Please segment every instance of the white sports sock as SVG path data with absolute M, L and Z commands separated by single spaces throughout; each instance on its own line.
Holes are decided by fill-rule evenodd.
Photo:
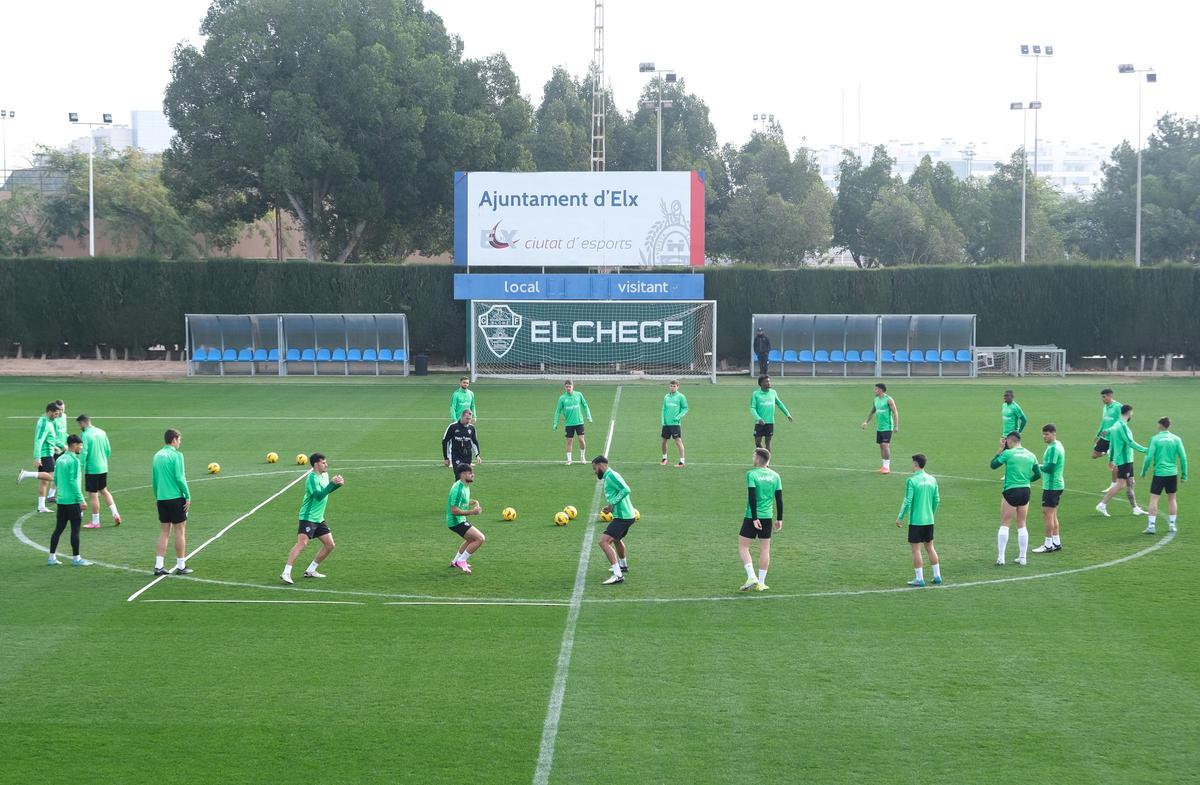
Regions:
M 47 496 L 38 496 L 38 509 L 46 509 L 46 502 Z
M 283 575 L 290 576 L 292 572 L 293 565 L 289 564 L 285 564 L 283 571 Z
M 566 454 L 566 459 L 569 463 L 572 459 L 572 453 L 568 451 Z
M 471 555 L 469 552 L 464 551 L 460 559 L 460 562 L 464 563 L 468 562 Z
M 1148 523 L 1150 527 L 1154 526 L 1156 522 L 1157 515 L 1151 513 L 1148 517 Z
M 1168 514 L 1168 521 L 1171 525 L 1176 523 L 1177 515 L 1172 514 Z
M 997 537 L 998 557 L 999 562 L 1005 560 L 1005 553 L 1006 547 L 1009 537 L 1009 528 L 1006 526 L 1001 526 L 998 531 Z
M 667 453 L 663 453 L 662 456 L 662 460 L 665 461 L 669 458 L 668 457 Z
M 91 515 L 91 522 L 98 524 L 100 521 L 100 515 L 98 512 Z
M 628 566 L 627 559 L 622 557 L 618 559 L 618 565 L 622 567 L 626 567 Z
M 457 551 L 454 557 L 453 562 L 457 562 L 461 560 L 465 552 L 461 551 Z
M 756 577 L 755 570 L 752 563 L 745 563 L 744 566 L 746 573 L 748 581 L 755 581 Z
M 767 569 L 758 569 L 758 579 L 759 583 L 765 583 L 765 579 L 767 574 Z
M 182 569 L 186 567 L 185 559 L 177 557 L 176 562 L 176 569 Z
M 890 468 L 890 459 L 882 459 L 882 467 L 885 468 Z
M 1048 536 L 1044 538 L 1044 546 L 1053 546 L 1053 536 Z
M 1057 546 L 1061 545 L 1060 535 L 1053 535 L 1052 540 L 1054 545 Z
M 621 572 L 619 562 L 618 563 L 614 563 L 610 565 L 610 570 L 613 574 L 617 575 L 621 575 Z
M 119 514 L 115 503 L 109 506 L 109 508 L 111 513 L 114 518 L 119 517 Z
M 580 461 L 582 462 L 586 462 L 586 455 L 585 453 L 581 448 L 580 453 Z
M 155 561 L 155 569 L 162 569 L 164 565 L 164 556 L 156 556 Z
M 1024 559 L 1027 553 L 1029 539 L 1028 530 L 1025 528 L 1020 528 L 1018 532 L 1019 558 Z
M 309 572 L 317 572 L 319 565 L 315 560 L 311 562 L 306 571 Z
M 923 581 L 923 568 L 917 567 L 919 568 L 914 568 L 915 576 L 915 580 L 919 581 Z
M 940 578 L 940 563 L 931 565 L 932 574 L 934 578 Z
M 35 478 L 37 475 L 37 473 L 26 470 L 21 470 L 20 474 L 21 480 L 26 479 Z M 664 454 L 664 458 L 666 457 Z

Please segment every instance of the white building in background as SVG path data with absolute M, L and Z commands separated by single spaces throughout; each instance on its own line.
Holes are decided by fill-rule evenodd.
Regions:
M 87 154 L 90 145 L 94 143 L 98 151 L 102 143 L 117 151 L 133 146 L 133 132 L 129 125 L 114 124 L 110 125 L 97 126 L 91 130 L 90 136 L 81 137 L 71 142 L 71 148 Z
M 964 179 L 968 176 L 987 178 L 994 174 L 996 163 L 1008 161 L 1020 148 L 1019 144 L 1011 146 L 988 143 L 961 142 L 946 138 L 935 143 L 890 141 L 884 143 L 895 162 L 893 174 L 908 179 L 926 154 L 935 163 L 944 162 L 950 166 L 958 177 Z M 1103 182 L 1102 165 L 1109 160 L 1111 149 L 1098 143 L 1073 144 L 1065 141 L 1039 140 L 1037 168 L 1040 175 L 1068 196 L 1087 195 Z M 843 147 L 833 145 L 814 151 L 824 183 L 836 193 L 839 162 L 843 159 Z M 872 144 L 846 148 L 857 153 L 865 164 L 869 163 L 873 150 Z M 1027 152 L 1030 169 L 1035 163 L 1031 139 Z
M 168 148 L 175 132 L 171 128 L 165 115 L 162 111 L 154 110 L 135 110 L 131 112 L 132 132 L 132 145 L 149 154 L 160 154 Z

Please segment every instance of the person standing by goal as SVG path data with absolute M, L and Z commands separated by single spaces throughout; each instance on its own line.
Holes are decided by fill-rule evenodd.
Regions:
M 688 412 L 687 398 L 679 391 L 679 384 L 677 380 L 670 380 L 669 385 L 669 391 L 664 397 L 661 416 L 661 445 L 662 455 L 660 464 L 666 466 L 668 462 L 668 440 L 673 439 L 677 449 L 679 458 L 676 467 L 682 469 L 685 465 L 685 453 L 681 429 L 681 420 Z

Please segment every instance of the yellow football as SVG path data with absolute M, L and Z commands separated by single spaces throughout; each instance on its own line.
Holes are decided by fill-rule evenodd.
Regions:
M 279 457 L 276 452 L 269 452 L 266 456 L 267 463 L 276 463 Z
M 570 520 L 576 519 L 578 515 L 578 511 L 577 508 L 571 505 L 567 505 L 569 506 L 564 507 L 563 512 L 565 512 Z
M 634 521 L 639 521 L 640 519 L 640 511 L 635 508 L 633 511 L 633 517 Z
M 604 522 L 610 522 L 613 520 L 613 516 L 611 512 L 600 512 L 600 520 Z
M 296 456 L 296 465 L 308 465 L 308 458 L 305 454 L 301 453 Z
M 563 526 L 567 524 L 570 520 L 568 516 L 565 512 L 558 512 L 554 517 L 554 521 L 555 525 L 559 526 Z
M 209 474 L 217 474 L 221 471 L 220 463 L 212 462 L 207 465 L 207 470 Z
M 507 507 L 502 510 L 501 516 L 503 521 L 512 521 L 516 519 L 517 513 L 515 509 L 511 507 Z

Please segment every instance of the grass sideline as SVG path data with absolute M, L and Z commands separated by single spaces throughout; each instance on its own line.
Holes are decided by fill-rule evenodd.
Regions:
M 871 381 L 775 379 L 797 422 L 778 424 L 774 465 L 783 477 L 788 512 L 764 595 L 740 596 L 736 542 L 752 445 L 748 379 L 685 384 L 687 469 L 660 468 L 656 424 L 664 383 L 623 383 L 610 454 L 643 516 L 628 538 L 632 569 L 625 585 L 603 587 L 605 562 L 598 550 L 590 554 L 556 737 L 550 783 L 889 783 L 927 778 L 965 782 L 1148 783 L 1183 781 L 1199 768 L 1200 697 L 1192 488 L 1181 486 L 1180 536 L 1140 558 L 1086 572 L 954 589 L 964 583 L 1081 569 L 1134 555 L 1154 543 L 1120 498 L 1106 520 L 1092 510 L 1107 472 L 1087 457 L 1106 383 L 1135 408 L 1134 435 L 1146 444 L 1158 416 L 1169 413 L 1185 442 L 1199 443 L 1194 380 L 1087 379 L 943 381 L 887 380 L 902 413 L 890 477 L 879 476 L 873 438 L 857 428 L 869 405 Z M 85 412 L 109 432 L 114 451 L 110 479 L 126 524 L 83 533 L 85 557 L 129 569 L 46 567 L 44 554 L 14 536 L 45 546 L 54 516 L 31 516 L 35 485 L 10 486 L 0 497 L 0 568 L 6 601 L 0 605 L 0 730 L 10 747 L 0 782 L 277 782 L 284 776 L 319 782 L 532 783 L 595 482 L 586 466 L 562 467 L 562 435 L 548 428 L 559 386 L 553 382 L 477 382 L 483 460 L 473 492 L 486 508 L 478 523 L 489 537 L 467 577 L 446 568 L 456 542 L 442 521 L 451 474 L 436 457 L 455 374 L 381 384 L 286 380 L 156 382 L 0 379 L 0 456 L 12 472 L 29 464 L 33 422 L 46 400 L 63 397 L 73 417 Z M 194 558 L 195 579 L 168 578 L 131 603 L 125 599 L 148 582 L 156 529 L 148 463 L 166 426 L 180 427 L 195 501 L 188 544 L 197 546 L 297 477 L 291 455 L 321 449 L 348 484 L 331 499 L 327 515 L 338 543 L 320 583 L 283 587 L 277 577 L 295 533 L 298 486 L 249 516 Z M 993 567 L 1000 474 L 986 467 L 998 439 L 1000 392 L 1010 386 L 1030 418 L 1028 446 L 1040 455 L 1039 426 L 1053 420 L 1068 451 L 1062 553 L 1031 557 L 1026 569 Z M 946 587 L 896 591 L 912 576 L 902 531 L 893 525 L 911 452 L 926 451 L 944 496 L 937 529 Z M 593 411 L 589 456 L 604 443 L 617 383 L 578 382 Z M 566 503 L 580 508 L 580 519 L 556 528 L 550 517 Z M 1040 518 L 1034 509 L 1030 547 L 1040 542 Z M 517 521 L 501 523 L 499 510 L 512 504 Z M 203 473 L 210 459 L 221 462 L 221 476 Z

